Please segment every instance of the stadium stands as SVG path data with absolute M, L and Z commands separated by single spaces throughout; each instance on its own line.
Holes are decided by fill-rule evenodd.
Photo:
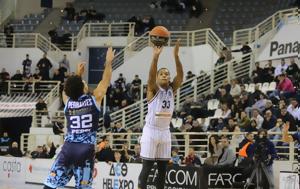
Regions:
M 248 28 L 254 26 L 268 17 L 277 11 L 283 9 L 285 9 L 292 6 L 293 0 L 279 0 L 275 3 L 271 0 L 263 0 L 265 1 L 257 0 L 246 1 L 234 0 L 227 1 L 221 1 L 221 2 L 216 12 L 212 25 L 213 30 L 218 34 L 225 44 L 230 44 L 232 41 L 232 33 L 234 30 Z

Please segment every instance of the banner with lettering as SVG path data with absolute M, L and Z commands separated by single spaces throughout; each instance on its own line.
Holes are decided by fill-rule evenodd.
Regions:
M 9 187 L 15 184 L 24 184 L 25 180 L 25 160 L 24 158 L 8 157 L 0 156 L 0 188 L 11 188 Z
M 200 187 L 201 189 L 208 188 L 232 188 L 233 186 L 240 187 L 242 187 L 239 185 L 247 180 L 244 176 L 245 169 L 234 167 L 227 167 L 207 166 L 203 166 L 205 167 L 201 167 L 201 171 L 202 175 L 201 178 Z
M 98 175 L 95 179 L 96 184 L 94 188 L 109 189 L 137 189 L 138 185 L 138 177 L 140 173 L 142 167 L 141 164 L 135 164 L 115 163 L 109 164 L 104 162 L 96 163 L 96 167 L 99 171 Z
M 196 167 L 186 167 L 174 166 L 170 166 L 167 168 L 167 172 L 165 182 L 165 189 L 199 189 L 201 176 L 200 178 L 200 169 Z M 148 179 L 147 189 L 156 189 L 157 175 L 157 169 L 155 166 L 151 171 L 149 176 Z

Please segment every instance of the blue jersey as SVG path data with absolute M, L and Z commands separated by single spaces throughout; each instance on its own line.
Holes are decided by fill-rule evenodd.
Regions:
M 69 99 L 67 102 L 64 110 L 67 122 L 67 133 L 65 139 L 66 142 L 75 143 L 96 144 L 96 132 L 98 128 L 100 112 L 100 108 L 97 105 L 94 96 L 88 95 L 83 95 L 76 101 Z

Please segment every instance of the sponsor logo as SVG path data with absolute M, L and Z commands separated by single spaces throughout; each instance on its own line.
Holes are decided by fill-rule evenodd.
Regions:
M 122 163 L 118 163 L 116 164 L 112 164 L 108 175 L 114 178 L 103 178 L 103 189 L 135 189 L 134 182 L 133 180 L 128 179 L 124 178 L 127 176 L 128 172 L 128 168 L 127 164 Z
M 16 160 L 8 161 L 3 161 L 2 168 L 3 172 L 6 172 L 8 176 L 8 178 L 12 175 L 10 174 L 16 173 L 20 173 L 21 171 L 22 166 L 20 162 L 19 162 L 15 159 Z
M 296 41 L 297 42 L 291 42 L 283 44 L 281 44 L 277 41 L 272 41 L 270 44 L 270 56 L 272 57 L 274 55 L 282 55 L 295 53 L 299 54 L 300 52 L 300 42 Z
M 210 173 L 208 176 L 208 185 L 211 186 L 222 186 L 231 185 L 236 182 L 238 177 L 242 176 L 242 174 L 241 173 L 237 173 L 233 175 L 232 175 L 229 173 Z

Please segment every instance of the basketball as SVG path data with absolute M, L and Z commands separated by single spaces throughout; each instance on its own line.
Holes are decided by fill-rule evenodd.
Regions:
M 162 26 L 157 26 L 153 28 L 150 32 L 150 41 L 156 46 L 162 46 L 166 45 L 169 39 L 170 35 L 170 33 L 166 27 Z

